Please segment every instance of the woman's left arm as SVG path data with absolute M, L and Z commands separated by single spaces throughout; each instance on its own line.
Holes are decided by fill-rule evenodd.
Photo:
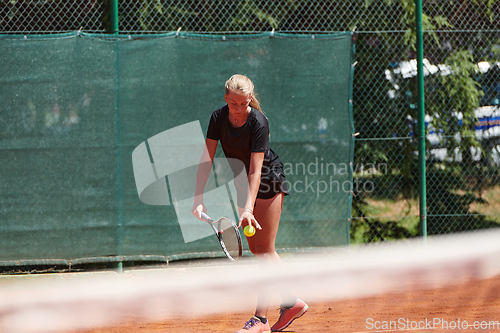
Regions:
M 255 152 L 251 154 L 249 170 L 248 175 L 248 189 L 247 198 L 244 209 L 243 213 L 241 214 L 239 223 L 238 227 L 242 226 L 242 222 L 245 222 L 249 224 L 254 224 L 257 229 L 261 229 L 261 227 L 254 217 L 253 213 L 253 209 L 259 189 L 260 185 L 262 168 L 264 157 L 264 152 Z

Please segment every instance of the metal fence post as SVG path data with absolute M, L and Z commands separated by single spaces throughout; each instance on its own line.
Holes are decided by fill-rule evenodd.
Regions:
M 424 86 L 423 57 L 423 50 L 422 5 L 422 0 L 416 0 L 416 25 L 417 43 L 416 47 L 417 53 L 417 66 L 418 72 L 417 76 L 418 98 L 418 124 L 419 128 L 418 139 L 418 147 L 419 153 L 418 158 L 419 180 L 419 192 L 420 214 L 420 219 L 419 228 L 420 234 L 425 240 L 427 236 L 427 224 L 426 201 L 426 171 L 425 148 L 426 129 L 425 126 L 425 109 Z
M 119 17 L 118 8 L 118 0 L 110 0 L 110 19 L 111 23 L 109 33 L 114 34 L 119 34 L 119 26 L 118 24 L 119 20 L 118 15 Z
M 119 92 L 119 57 L 118 42 L 116 41 L 116 83 L 117 90 L 116 103 L 116 118 L 117 140 L 117 180 L 118 184 L 117 203 L 118 207 L 117 226 L 117 252 L 119 259 L 117 265 L 118 272 L 123 272 L 123 266 L 122 254 L 123 250 L 123 229 L 122 200 L 121 171 L 121 166 L 120 127 Z M 110 18 L 111 24 L 109 33 L 116 35 L 119 35 L 119 23 L 118 0 L 110 0 Z

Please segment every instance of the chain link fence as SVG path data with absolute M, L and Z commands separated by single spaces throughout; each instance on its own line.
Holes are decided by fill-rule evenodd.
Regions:
M 351 241 L 357 243 L 412 237 L 418 235 L 419 218 L 417 154 L 417 105 L 415 46 L 415 6 L 413 1 L 373 1 L 367 0 L 339 1 L 261 0 L 229 1 L 216 0 L 184 1 L 152 0 L 123 0 L 119 2 L 119 33 L 134 34 L 156 33 L 179 30 L 202 33 L 250 33 L 268 31 L 319 33 L 352 30 L 357 32 L 356 55 L 357 63 L 354 80 L 354 116 L 357 135 L 354 157 L 353 210 Z M 467 1 L 423 0 L 424 21 L 425 91 L 427 134 L 427 217 L 429 235 L 494 227 L 500 225 L 500 101 L 500 1 L 483 0 Z M 76 30 L 106 33 L 110 28 L 109 0 L 0 0 L 0 34 L 51 33 Z
M 91 0 L 66 0 L 62 1 L 58 0 L 0 0 L 0 33 L 19 34 L 54 33 L 72 31 L 78 30 L 82 28 L 89 32 L 105 32 L 109 21 L 108 6 L 107 1 Z

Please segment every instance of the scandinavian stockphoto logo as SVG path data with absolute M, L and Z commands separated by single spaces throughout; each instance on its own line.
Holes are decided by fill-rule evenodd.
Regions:
M 195 192 L 197 171 L 200 163 L 210 163 L 209 159 L 205 160 L 201 159 L 206 148 L 204 136 L 199 121 L 194 121 L 162 132 L 150 138 L 136 147 L 132 154 L 134 176 L 139 197 L 142 202 L 149 205 L 173 205 L 178 219 L 185 243 L 208 237 L 213 233 L 211 228 L 205 223 L 200 222 L 191 214 Z M 226 216 L 234 216 L 232 198 L 236 198 L 234 182 L 248 186 L 244 167 L 238 168 L 242 171 L 235 177 L 233 171 L 235 165 L 242 162 L 236 161 L 229 161 L 225 158 L 215 158 L 213 163 L 214 167 L 210 173 L 203 197 L 204 203 L 207 207 L 210 215 L 215 217 Z

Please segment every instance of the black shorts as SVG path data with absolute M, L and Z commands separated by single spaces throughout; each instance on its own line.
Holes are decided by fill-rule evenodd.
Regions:
M 280 193 L 284 193 L 284 195 L 289 195 L 286 179 L 283 169 L 283 165 L 276 165 L 266 174 L 261 174 L 261 180 L 259 190 L 257 194 L 257 198 L 262 199 L 270 199 Z M 237 185 L 236 181 L 235 183 L 237 192 L 237 204 L 239 208 L 244 208 L 246 201 L 246 189 Z
M 285 195 L 289 194 L 286 181 L 285 175 L 282 166 L 278 167 L 274 167 L 267 175 L 261 175 L 261 181 L 257 198 L 264 199 L 269 199 L 273 198 L 276 194 L 280 193 L 284 193 Z

